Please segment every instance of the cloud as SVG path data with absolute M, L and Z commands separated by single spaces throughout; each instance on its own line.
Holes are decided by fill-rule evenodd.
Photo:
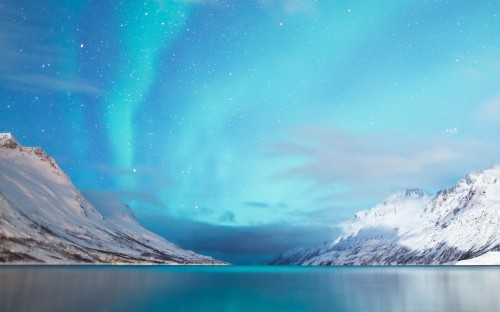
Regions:
M 258 202 L 248 201 L 243 203 L 244 206 L 259 208 L 269 208 L 270 206 L 270 204 L 263 202 Z
M 130 201 L 141 204 L 141 207 L 152 207 L 156 208 L 167 209 L 164 203 L 150 192 L 142 190 L 108 190 L 106 191 L 94 189 L 86 189 L 81 191 L 86 194 L 90 194 L 93 196 L 97 194 L 102 196 L 99 198 L 111 198 L 123 200 Z
M 78 93 L 92 95 L 97 95 L 101 93 L 101 91 L 94 83 L 78 77 L 73 77 L 68 79 L 64 79 L 51 74 L 29 73 L 20 73 L 16 74 L 0 74 L 0 81 L 4 81 L 6 87 L 12 90 L 31 92 L 41 92 L 45 91 L 64 92 Z
M 18 91 L 43 93 L 54 92 L 67 92 L 91 95 L 97 95 L 101 93 L 99 86 L 73 73 L 68 73 L 64 68 L 72 68 L 67 64 L 73 64 L 75 55 L 75 51 L 64 49 L 55 43 L 51 43 L 51 30 L 36 26 L 32 27 L 22 24 L 26 21 L 31 21 L 34 26 L 41 17 L 30 16 L 28 12 L 19 12 L 3 5 L 0 9 L 0 67 L 0 81 L 5 88 Z M 24 20 L 19 24 L 20 16 L 24 16 Z M 50 25 L 50 23 L 38 23 L 42 25 Z
M 235 214 L 229 211 L 225 211 L 219 218 L 219 222 L 224 223 L 235 223 L 236 221 L 236 219 Z
M 500 95 L 495 97 L 491 98 L 482 104 L 479 110 L 478 115 L 480 119 L 485 121 L 498 123 L 498 120 L 500 120 Z
M 279 203 L 272 203 L 253 201 L 247 201 L 243 203 L 244 206 L 252 208 L 279 208 L 277 209 L 285 208 L 285 209 L 289 207 L 286 204 L 278 202 Z
M 86 191 L 82 192 L 85 197 L 101 214 L 105 219 L 112 220 L 120 222 L 135 223 L 136 219 L 130 207 L 123 203 L 116 195 L 111 192 L 106 192 L 95 190 L 90 191 Z
M 256 259 L 260 264 L 270 260 L 275 256 L 288 250 L 300 247 L 309 247 L 316 246 L 328 240 L 336 238 L 339 233 L 338 229 L 326 226 L 296 225 L 280 223 L 250 226 L 228 226 L 216 225 L 163 215 L 150 215 L 144 214 L 139 217 L 142 224 L 154 232 L 183 247 L 201 253 L 217 256 L 223 260 L 230 261 L 237 258 L 239 263 L 253 264 Z
M 308 13 L 315 12 L 317 5 L 316 1 L 312 0 L 259 0 L 259 3 L 263 6 L 274 11 L 277 9 L 282 10 L 289 14 Z
M 296 129 L 292 139 L 278 142 L 269 146 L 271 156 L 286 159 L 296 159 L 295 164 L 275 176 L 280 179 L 302 178 L 311 182 L 313 188 L 322 188 L 329 187 L 336 190 L 342 189 L 342 193 L 348 193 L 357 190 L 366 194 L 385 194 L 396 189 L 416 186 L 434 190 L 443 188 L 450 182 L 472 170 L 477 170 L 491 166 L 495 162 L 495 157 L 489 148 L 478 141 L 440 136 L 424 140 L 402 135 L 359 133 L 349 133 L 326 127 L 309 125 Z M 334 197 L 340 196 L 338 191 Z
M 192 209 L 188 209 L 182 208 L 174 209 L 173 212 L 177 213 L 177 214 L 185 216 L 187 218 L 192 218 L 196 219 L 196 218 L 215 214 L 215 212 L 213 209 L 206 207 L 202 207 L 195 205 Z M 228 217 L 229 216 L 223 214 L 219 219 L 221 222 L 221 218 L 227 221 L 224 222 L 228 222 L 229 219 L 230 221 L 230 216 Z
M 228 0 L 182 0 L 184 3 L 189 4 L 209 4 L 214 5 L 219 4 L 223 4 L 227 3 Z

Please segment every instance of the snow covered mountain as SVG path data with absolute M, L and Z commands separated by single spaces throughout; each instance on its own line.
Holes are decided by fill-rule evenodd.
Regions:
M 354 218 L 342 224 L 342 235 L 334 241 L 328 242 L 317 248 L 291 251 L 278 256 L 270 263 L 278 265 L 388 265 L 477 264 L 500 264 L 499 252 L 500 248 L 500 165 L 480 172 L 468 174 L 453 187 L 440 192 L 433 196 L 415 188 L 394 194 L 378 205 L 369 210 L 362 211 L 356 214 Z
M 182 249 L 145 229 L 137 222 L 130 209 L 117 200 L 94 193 L 89 195 L 96 204 L 96 208 L 77 190 L 70 180 L 53 159 L 40 148 L 21 147 L 10 133 L 1 133 L 0 138 L 0 263 L 37 263 L 58 264 L 81 263 L 188 264 L 222 264 L 219 261 Z

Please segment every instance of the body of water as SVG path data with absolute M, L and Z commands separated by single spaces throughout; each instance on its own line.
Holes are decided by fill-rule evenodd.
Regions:
M 500 267 L 316 267 L 230 266 L 219 267 L 207 266 L 5 266 L 0 268 L 0 311 L 309 311 L 457 311 L 500 311 L 500 297 L 498 289 L 500 282 Z

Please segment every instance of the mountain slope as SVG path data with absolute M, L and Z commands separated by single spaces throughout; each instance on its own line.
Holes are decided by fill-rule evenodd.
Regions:
M 420 190 L 409 190 L 392 195 L 382 203 L 369 210 L 357 213 L 354 218 L 342 224 L 343 232 L 339 238 L 320 247 L 307 250 L 286 253 L 275 258 L 270 264 L 295 265 L 382 265 L 405 264 L 452 264 L 458 261 L 478 257 L 489 252 L 500 251 L 500 165 L 477 173 L 472 173 L 463 178 L 453 187 L 440 192 L 433 197 Z
M 180 248 L 143 228 L 124 205 L 118 202 L 98 201 L 104 213 L 100 213 L 74 186 L 55 161 L 39 148 L 21 147 L 11 134 L 0 134 L 0 262 L 15 263 L 48 263 L 52 264 L 81 263 L 138 263 L 185 264 L 220 264 L 219 261 Z

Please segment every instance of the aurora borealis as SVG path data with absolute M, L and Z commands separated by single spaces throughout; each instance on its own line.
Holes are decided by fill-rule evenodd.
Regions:
M 353 1 L 272 0 L 238 1 L 213 0 L 95 1 L 6 1 L 0 3 L 0 131 L 12 132 L 22 144 L 42 146 L 64 168 L 78 188 L 114 193 L 130 205 L 141 222 L 165 237 L 195 251 L 242 262 L 263 261 L 285 249 L 335 238 L 338 223 L 362 209 L 367 209 L 398 189 L 418 186 L 431 193 L 451 185 L 471 170 L 480 170 L 500 162 L 500 3 L 485 1 L 380 1 L 376 3 Z

